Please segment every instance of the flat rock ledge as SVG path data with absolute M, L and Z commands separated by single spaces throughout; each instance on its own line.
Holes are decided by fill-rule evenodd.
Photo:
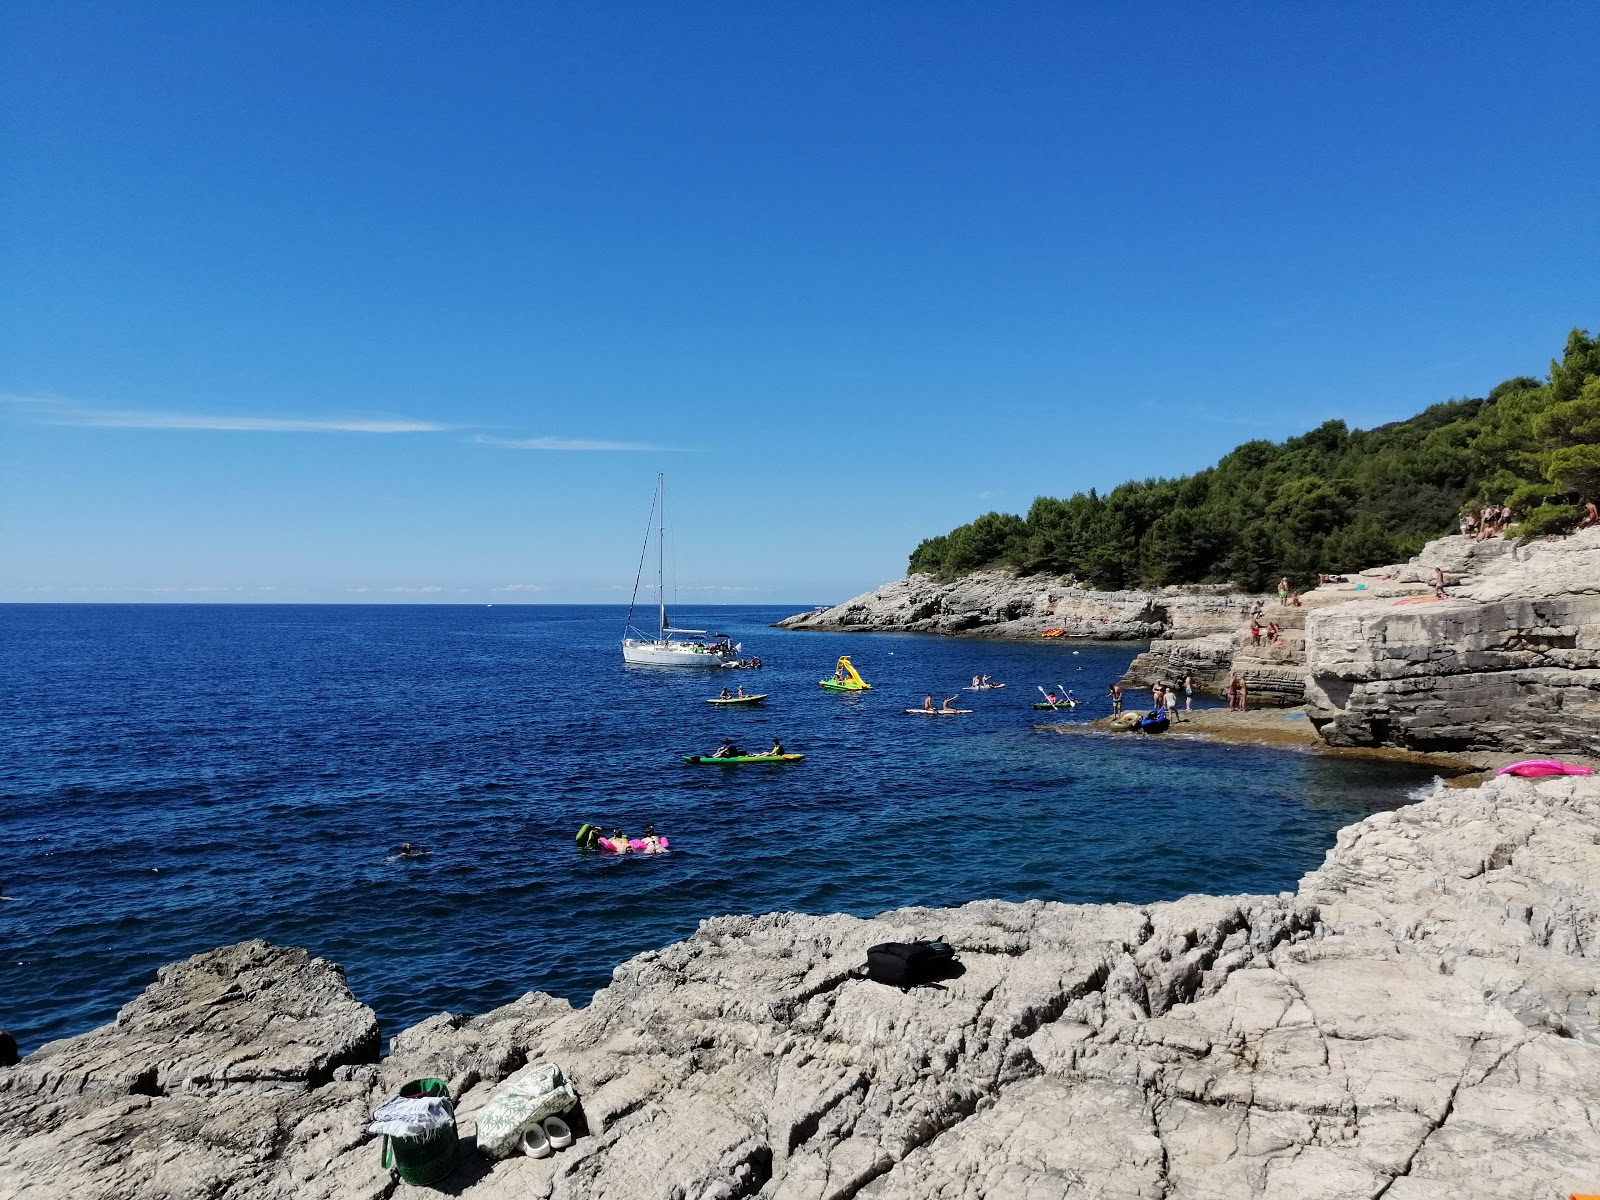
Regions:
M 1463 1199 L 1556 1197 L 1600 1190 L 1600 779 L 1503 780 L 1448 793 L 1353 824 L 1294 894 L 1185 898 L 1146 906 L 980 902 L 949 910 L 904 909 L 871 919 L 787 914 L 709 919 L 690 940 L 629 960 L 585 1010 L 537 992 L 477 1018 L 441 1014 L 401 1033 L 380 1062 L 372 1013 L 354 1000 L 335 965 L 262 942 L 241 943 L 172 966 L 110 1026 L 48 1045 L 0 1073 L 0 1195 L 33 1199 L 377 1197 L 427 1194 L 392 1180 L 364 1128 L 370 1108 L 411 1077 L 442 1075 L 461 1099 L 463 1162 L 442 1192 L 477 1197 L 961 1200 L 1070 1197 Z M 543 1058 L 561 1063 L 582 1092 L 582 1137 L 556 1156 L 489 1163 L 472 1149 L 473 1117 L 498 1081 Z M 941 986 L 901 992 L 856 978 L 867 944 L 944 933 L 967 969 Z

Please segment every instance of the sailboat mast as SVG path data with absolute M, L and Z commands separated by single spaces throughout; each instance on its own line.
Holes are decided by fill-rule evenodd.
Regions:
M 666 637 L 667 622 L 665 618 L 664 595 L 664 543 L 665 521 L 665 486 L 664 473 L 658 473 L 658 484 L 660 492 L 660 518 L 658 526 L 658 579 L 657 583 L 660 635 L 664 641 Z

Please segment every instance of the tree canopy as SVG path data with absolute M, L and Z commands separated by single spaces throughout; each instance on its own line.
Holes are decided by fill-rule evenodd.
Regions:
M 924 540 L 910 556 L 909 570 L 951 577 L 989 566 L 1070 575 L 1096 588 L 1230 582 L 1262 591 L 1281 575 L 1307 585 L 1321 572 L 1349 572 L 1410 557 L 1428 540 L 1453 530 L 1463 510 L 1486 504 L 1510 504 L 1525 535 L 1570 528 L 1581 514 L 1580 501 L 1600 498 L 1600 339 L 1575 328 L 1546 380 L 1523 376 L 1500 383 L 1485 398 L 1449 400 L 1411 418 L 1369 430 L 1350 430 L 1338 419 L 1280 443 L 1257 439 L 1240 445 L 1213 466 L 1190 476 L 1125 482 L 1103 496 L 1092 490 L 1064 499 L 1037 497 L 1026 517 L 992 512 L 940 536 Z

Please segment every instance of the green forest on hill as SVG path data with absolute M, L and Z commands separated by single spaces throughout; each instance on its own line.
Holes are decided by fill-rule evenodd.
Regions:
M 1285 574 L 1302 587 L 1324 572 L 1348 572 L 1408 558 L 1428 540 L 1456 529 L 1459 515 L 1468 507 L 1506 503 L 1514 510 L 1519 535 L 1534 535 L 1571 528 L 1581 516 L 1580 500 L 1600 499 L 1600 339 L 1575 328 L 1545 381 L 1522 376 L 1498 384 L 1484 399 L 1451 399 L 1413 417 L 1369 430 L 1350 430 L 1338 419 L 1284 442 L 1246 441 L 1213 466 L 1190 476 L 1123 483 L 1103 496 L 1092 490 L 1066 499 L 1037 498 L 1025 517 L 992 512 L 941 536 L 924 540 L 910 556 L 909 570 L 949 578 L 988 566 L 1069 575 L 1097 589 L 1229 581 L 1260 591 Z

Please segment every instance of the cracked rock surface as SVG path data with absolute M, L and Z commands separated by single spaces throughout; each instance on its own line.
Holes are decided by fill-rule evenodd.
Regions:
M 997 1200 L 1067 1197 L 1544 1198 L 1600 1189 L 1600 779 L 1499 779 L 1471 791 L 1450 791 L 1353 825 L 1293 895 L 1188 898 L 1146 906 L 979 902 L 948 910 L 905 909 L 872 919 L 786 914 L 707 920 L 693 938 L 625 962 L 585 1010 L 537 993 L 475 1019 L 442 1014 L 401 1033 L 383 1062 L 363 1061 L 365 1019 L 332 964 L 250 942 L 178 964 L 106 1029 L 47 1046 L 0 1074 L 0 1195 L 32 1197 L 420 1197 L 380 1168 L 366 1113 L 407 1078 L 442 1075 L 460 1099 L 463 1163 L 441 1190 L 482 1200 L 529 1197 Z M 579 1141 L 551 1158 L 486 1161 L 471 1148 L 473 1117 L 499 1081 L 544 1058 L 561 1063 L 583 1095 Z M 900 992 L 855 977 L 869 943 L 944 934 L 967 970 L 941 985 Z M 228 972 L 295 985 L 229 992 Z

